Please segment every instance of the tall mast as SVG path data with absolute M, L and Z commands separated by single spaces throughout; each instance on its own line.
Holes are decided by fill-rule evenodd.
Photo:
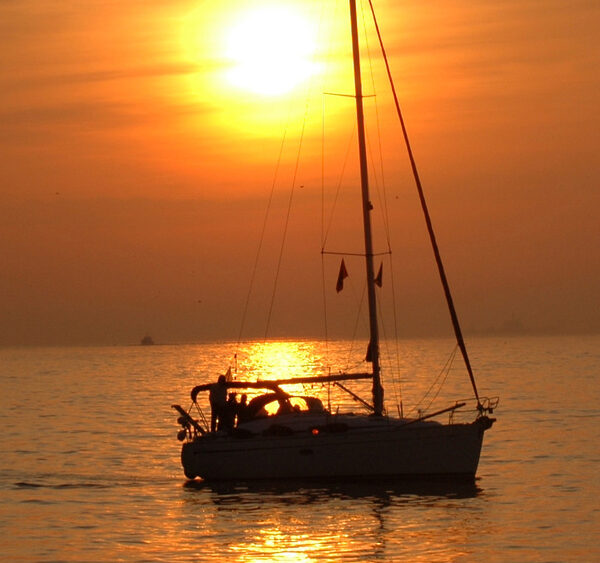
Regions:
M 352 37 L 356 109 L 361 183 L 366 267 L 370 330 L 369 359 L 372 363 L 373 373 L 373 384 L 372 391 L 373 397 L 374 415 L 381 416 L 383 412 L 383 390 L 380 375 L 379 340 L 375 286 L 372 234 L 370 213 L 372 209 L 369 194 L 368 173 L 364 121 L 363 101 L 357 19 L 356 0 L 349 0 Z

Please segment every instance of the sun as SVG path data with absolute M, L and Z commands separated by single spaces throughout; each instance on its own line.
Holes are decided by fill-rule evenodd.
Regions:
M 227 80 L 231 85 L 249 92 L 266 96 L 276 96 L 287 93 L 303 82 L 316 72 L 317 66 L 313 59 L 316 47 L 316 31 L 308 18 L 301 12 L 291 6 L 270 5 L 257 8 L 240 16 L 228 30 L 225 39 L 225 54 L 230 65 L 227 74 Z

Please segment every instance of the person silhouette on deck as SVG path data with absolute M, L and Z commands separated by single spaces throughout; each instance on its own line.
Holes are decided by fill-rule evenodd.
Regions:
M 219 421 L 218 429 L 224 429 L 229 431 L 233 430 L 234 426 L 235 419 L 238 409 L 238 405 L 236 397 L 236 393 L 230 393 L 226 404 L 224 414 Z
M 247 421 L 251 418 L 248 416 L 248 412 L 247 395 L 242 393 L 240 401 L 237 406 L 237 425 Z
M 226 419 L 227 401 L 227 383 L 225 375 L 220 375 L 216 383 L 211 385 L 209 393 L 209 400 L 211 408 L 211 432 L 215 432 L 222 424 L 225 417 Z

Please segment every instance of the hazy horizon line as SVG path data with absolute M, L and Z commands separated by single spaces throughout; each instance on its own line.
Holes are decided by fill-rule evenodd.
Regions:
M 21 348 L 90 348 L 113 347 L 139 347 L 148 348 L 164 346 L 188 346 L 216 344 L 226 345 L 265 342 L 337 342 L 350 341 L 367 343 L 369 338 L 334 337 L 328 338 L 305 336 L 272 336 L 267 338 L 261 337 L 248 337 L 238 341 L 234 338 L 201 338 L 189 340 L 182 340 L 172 339 L 158 340 L 149 345 L 141 344 L 141 338 L 136 342 L 132 341 L 107 343 L 108 342 L 68 343 L 0 343 L 0 349 Z M 519 331 L 481 330 L 464 334 L 465 340 L 484 338 L 550 338 L 591 337 L 600 336 L 600 330 L 575 330 L 562 332 L 550 330 L 530 330 L 524 329 Z M 396 338 L 382 338 L 381 342 L 420 340 L 454 340 L 453 335 L 429 334 L 400 335 Z

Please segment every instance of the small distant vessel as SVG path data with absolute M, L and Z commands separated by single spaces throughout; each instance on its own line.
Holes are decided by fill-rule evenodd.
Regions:
M 141 340 L 140 344 L 144 346 L 152 345 L 156 344 L 155 343 L 153 339 L 150 335 L 145 335 Z
M 222 375 L 218 383 L 204 382 L 191 390 L 192 406 L 197 405 L 198 394 L 207 391 L 214 393 L 220 384 L 222 397 L 231 389 L 261 391 L 242 408 L 231 414 L 230 423 L 221 428 L 209 429 L 206 420 L 198 421 L 179 405 L 172 405 L 178 411 L 181 428 L 177 437 L 183 442 L 181 457 L 184 473 L 189 479 L 220 480 L 289 479 L 317 478 L 332 479 L 426 478 L 437 477 L 473 480 L 478 466 L 485 431 L 493 425 L 495 419 L 490 417 L 499 400 L 480 397 L 452 300 L 401 115 L 397 106 L 425 218 L 457 341 L 471 382 L 475 407 L 472 422 L 454 422 L 453 414 L 466 405 L 463 401 L 432 413 L 424 413 L 415 418 L 393 417 L 386 414 L 381 376 L 376 288 L 379 276 L 375 276 L 371 221 L 372 206 L 369 192 L 358 32 L 355 0 L 349 0 L 353 54 L 357 130 L 359 145 L 364 246 L 370 337 L 367 354 L 370 372 L 256 381 L 232 381 Z M 370 410 L 368 414 L 340 413 L 329 411 L 317 397 L 290 394 L 283 388 L 293 384 L 333 383 L 346 390 L 340 382 L 367 379 L 372 382 L 372 401 L 368 402 L 350 393 Z M 447 413 L 448 423 L 438 422 L 432 418 Z M 275 414 L 268 415 L 268 405 L 274 406 Z

